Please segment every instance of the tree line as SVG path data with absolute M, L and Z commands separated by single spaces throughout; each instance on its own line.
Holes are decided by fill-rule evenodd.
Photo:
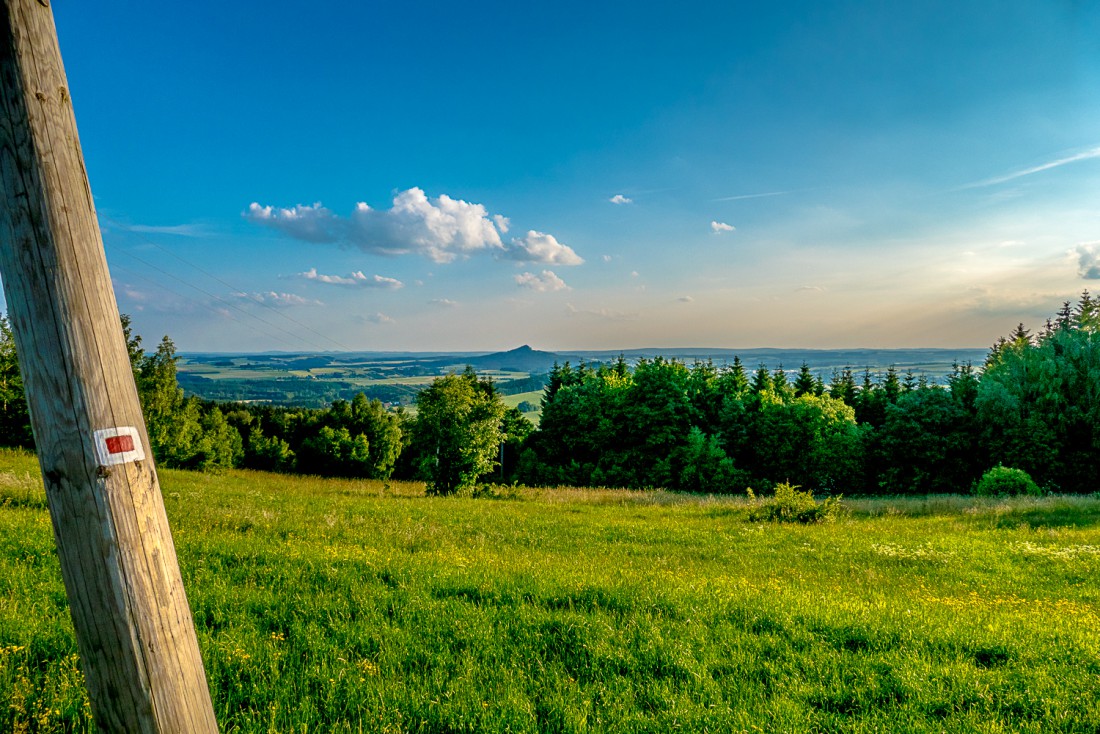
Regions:
M 185 396 L 177 383 L 175 347 L 166 336 L 153 353 L 145 353 L 125 316 L 123 323 L 154 454 L 163 465 L 208 470 L 231 466 L 332 476 L 425 479 L 431 492 L 445 494 L 469 490 L 487 482 L 582 486 L 661 487 L 692 492 L 743 493 L 748 486 L 764 490 L 785 482 L 819 493 L 878 494 L 965 492 L 988 470 L 999 465 L 1023 470 L 1047 491 L 1096 492 L 1094 468 L 1100 456 L 1100 303 L 1085 292 L 1076 304 L 1068 303 L 1034 336 L 1021 326 L 994 344 L 980 369 L 957 363 L 943 386 L 908 373 L 838 370 L 825 382 L 805 365 L 792 378 L 782 368 L 747 370 L 738 358 L 727 366 L 660 358 L 605 364 L 554 365 L 544 389 L 538 430 L 516 408 L 506 408 L 494 384 L 471 370 L 440 377 L 416 396 L 416 412 L 392 411 L 361 394 L 323 409 L 205 401 Z M 0 317 L 0 444 L 32 446 L 10 329 Z
M 540 429 L 532 435 L 521 462 L 521 480 L 538 484 L 662 487 L 702 492 L 744 491 L 744 487 L 769 488 L 786 481 L 814 491 L 879 494 L 966 492 L 985 471 L 1000 465 L 1024 470 L 1048 491 L 1089 492 L 1098 490 L 1095 467 L 1100 456 L 1100 304 L 1085 292 L 1075 307 L 1069 303 L 1034 336 L 1021 325 L 992 347 L 981 370 L 957 363 L 943 386 L 891 369 L 881 375 L 836 371 L 827 385 L 804 365 L 793 380 L 781 369 L 760 368 L 749 374 L 739 360 L 721 369 L 707 362 L 688 366 L 674 360 L 642 360 L 631 370 L 623 360 L 611 365 L 555 368 L 545 392 Z

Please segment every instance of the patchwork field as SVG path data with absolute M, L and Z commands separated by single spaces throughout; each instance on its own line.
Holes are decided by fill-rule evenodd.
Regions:
M 752 524 L 743 500 L 610 490 L 504 490 L 494 499 L 427 498 L 415 484 L 310 479 L 236 471 L 215 475 L 162 471 L 163 488 L 221 728 L 227 732 L 361 732 L 975 731 L 1096 732 L 1100 721 L 1100 499 L 983 500 L 945 497 L 850 502 L 847 516 L 828 526 Z M 29 454 L 0 451 L 0 731 L 92 731 L 92 727 L 36 462 Z

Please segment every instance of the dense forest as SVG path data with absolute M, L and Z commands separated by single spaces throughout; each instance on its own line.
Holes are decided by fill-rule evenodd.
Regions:
M 983 366 L 957 365 L 943 386 L 891 369 L 879 374 L 838 370 L 826 382 L 804 365 L 796 375 L 763 367 L 750 371 L 738 360 L 722 366 L 660 358 L 602 364 L 556 365 L 545 387 L 538 430 L 518 410 L 506 408 L 493 384 L 471 370 L 438 378 L 416 396 L 416 411 L 392 411 L 360 394 L 322 409 L 205 401 L 185 397 L 177 382 L 175 348 L 168 336 L 149 354 L 122 317 L 154 454 L 166 466 L 211 470 L 231 466 L 332 476 L 426 479 L 430 491 L 442 494 L 472 490 L 486 483 L 667 488 L 694 492 L 743 493 L 747 487 L 766 490 L 783 481 L 820 493 L 883 494 L 967 492 L 987 470 L 1001 465 L 1025 471 L 1047 492 L 1092 492 L 1098 489 L 1094 468 L 1100 459 L 1100 303 L 1085 292 L 1075 305 L 1068 302 L 1036 335 L 1021 326 L 992 346 Z M 33 447 L 11 331 L 0 317 L 0 444 Z

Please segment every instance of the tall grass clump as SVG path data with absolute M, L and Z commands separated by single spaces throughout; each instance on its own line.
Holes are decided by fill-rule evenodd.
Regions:
M 749 520 L 755 522 L 764 521 L 808 524 L 834 521 L 841 509 L 840 496 L 829 497 L 819 503 L 810 491 L 798 491 L 798 486 L 784 482 L 776 485 L 774 495 L 769 499 L 758 498 L 750 487 L 747 492 L 752 507 L 749 512 Z

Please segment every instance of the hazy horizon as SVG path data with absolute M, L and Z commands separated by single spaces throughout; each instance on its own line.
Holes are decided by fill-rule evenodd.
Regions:
M 791 349 L 986 348 L 1021 322 L 1033 330 L 1100 278 L 1100 6 L 1018 0 L 947 3 L 700 3 L 686 9 L 633 4 L 364 4 L 216 3 L 200 0 L 182 5 L 53 3 L 73 104 L 119 306 L 149 343 L 168 333 L 181 351 L 503 351 L 528 342 L 546 351 L 668 349 L 685 344 L 749 344 Z

